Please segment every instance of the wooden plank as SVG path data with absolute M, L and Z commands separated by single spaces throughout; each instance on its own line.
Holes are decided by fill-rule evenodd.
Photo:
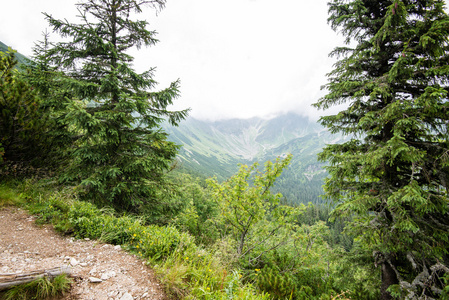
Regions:
M 0 290 L 8 289 L 14 286 L 30 282 L 37 279 L 42 277 L 46 277 L 50 279 L 50 280 L 55 277 L 64 274 L 71 275 L 71 270 L 69 266 L 61 266 L 63 267 L 58 267 L 50 269 L 42 270 L 38 270 L 27 273 L 16 273 L 0 274 Z

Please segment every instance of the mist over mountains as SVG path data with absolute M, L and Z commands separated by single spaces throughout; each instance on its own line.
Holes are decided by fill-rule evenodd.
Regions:
M 169 135 L 169 140 L 183 146 L 178 155 L 182 167 L 207 177 L 216 176 L 219 180 L 224 180 L 233 175 L 238 169 L 238 164 L 251 164 L 257 160 L 261 165 L 268 160 L 273 160 L 277 157 L 292 153 L 293 159 L 288 168 L 278 180 L 275 189 L 283 194 L 287 201 L 295 203 L 321 203 L 322 183 L 327 174 L 323 168 L 324 164 L 317 161 L 317 155 L 326 144 L 339 142 L 342 138 L 331 134 L 319 124 L 310 120 L 306 117 L 292 113 L 288 113 L 271 119 L 254 118 L 248 119 L 234 119 L 215 121 L 206 121 L 190 118 L 182 122 L 178 128 L 165 124 L 164 128 Z
M 216 121 L 205 121 L 190 117 L 177 127 L 164 123 L 163 128 L 169 135 L 170 140 L 182 146 L 178 155 L 179 162 L 182 169 L 200 176 L 207 177 L 215 176 L 220 180 L 225 180 L 237 172 L 240 164 L 251 164 L 257 161 L 262 166 L 268 160 L 273 160 L 288 153 L 293 153 L 293 158 L 289 166 L 277 180 L 274 191 L 282 193 L 287 201 L 293 203 L 306 203 L 311 202 L 315 204 L 324 202 L 321 198 L 323 181 L 327 174 L 323 168 L 324 164 L 317 161 L 317 155 L 326 144 L 341 142 L 343 137 L 332 135 L 318 123 L 310 120 L 306 117 L 293 113 L 288 113 L 269 119 L 262 118 L 240 119 L 232 119 Z M 15 53 L 20 63 L 25 63 L 26 59 L 22 54 Z M 6 52 L 8 47 L 0 41 L 0 51 Z

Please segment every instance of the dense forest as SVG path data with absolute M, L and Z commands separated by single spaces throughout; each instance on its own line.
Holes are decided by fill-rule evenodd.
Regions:
M 329 176 L 317 176 L 309 184 L 310 191 L 296 191 L 294 182 L 288 183 L 293 189 L 284 192 L 289 195 L 304 194 L 316 199 L 314 192 L 322 183 L 327 204 L 292 204 L 279 187 L 293 154 L 239 167 L 235 174 L 223 180 L 179 168 L 175 158 L 181 146 L 169 140 L 161 125 L 165 121 L 175 126 L 188 116 L 189 110 L 173 111 L 169 109 L 180 93 L 179 81 L 175 80 L 168 87 L 159 88 L 154 77 L 154 68 L 138 74 L 134 69 L 128 49 L 154 46 L 157 42 L 146 20 L 133 20 L 146 9 L 159 10 L 164 8 L 165 0 L 85 0 L 78 3 L 79 25 L 44 14 L 53 30 L 66 39 L 53 43 L 46 34 L 35 46 L 33 58 L 18 61 L 15 50 L 2 48 L 0 55 L 0 200 L 7 198 L 5 190 L 17 192 L 26 207 L 65 234 L 99 239 L 122 246 L 143 258 L 156 269 L 162 282 L 174 298 L 199 299 L 449 299 L 449 18 L 442 0 L 412 1 L 331 0 L 328 4 L 330 26 L 345 37 L 346 45 L 336 47 L 331 55 L 338 59 L 325 84 L 326 94 L 313 105 L 324 110 L 340 104 L 347 104 L 339 113 L 321 117 L 320 122 L 332 133 L 339 133 L 347 137 L 344 141 L 326 146 L 317 157 Z

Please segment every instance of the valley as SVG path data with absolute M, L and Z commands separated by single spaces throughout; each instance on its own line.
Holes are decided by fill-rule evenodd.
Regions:
M 282 175 L 276 184 L 275 191 L 283 194 L 286 201 L 290 203 L 323 203 L 321 196 L 323 180 L 327 174 L 323 168 L 324 164 L 317 161 L 316 156 L 326 144 L 340 142 L 343 137 L 332 135 L 318 123 L 307 118 L 294 113 L 287 113 L 271 119 L 256 118 L 246 119 L 234 119 L 215 121 L 207 121 L 189 118 L 176 127 L 164 124 L 164 130 L 170 135 L 168 139 L 182 146 L 178 155 L 181 168 L 208 177 L 216 176 L 220 180 L 225 180 L 234 174 L 238 169 L 239 164 L 251 164 L 257 161 L 262 165 L 268 160 L 273 160 L 277 157 L 292 153 L 293 159 L 289 167 Z

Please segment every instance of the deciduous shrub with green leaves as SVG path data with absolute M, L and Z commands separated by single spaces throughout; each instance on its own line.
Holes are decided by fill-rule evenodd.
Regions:
M 198 178 L 195 178 L 188 174 L 183 174 L 175 171 L 175 174 L 171 174 L 171 180 L 176 183 L 178 190 L 177 196 L 182 203 L 184 203 L 184 207 L 175 218 L 173 223 L 181 230 L 189 233 L 194 236 L 197 243 L 208 245 L 213 244 L 219 237 L 219 233 L 216 224 L 216 220 L 219 213 L 218 206 L 211 194 L 211 190 L 205 187 L 206 183 L 205 181 Z
M 225 230 L 222 234 L 230 235 L 237 243 L 236 252 L 241 259 L 245 259 L 261 245 L 270 243 L 268 238 L 283 233 L 288 235 L 289 231 L 283 230 L 291 228 L 294 219 L 298 212 L 292 207 L 280 204 L 280 200 L 283 194 L 278 193 L 274 194 L 270 191 L 276 180 L 287 166 L 292 158 L 292 154 L 288 154 L 284 159 L 278 158 L 274 162 L 268 161 L 265 163 L 263 172 L 258 169 L 258 163 L 255 163 L 251 166 L 241 165 L 239 171 L 233 176 L 223 183 L 218 183 L 217 179 L 210 179 L 207 181 L 212 191 L 212 196 L 216 201 L 219 212 L 218 221 L 225 225 Z M 284 242 L 278 241 L 276 245 L 270 245 L 274 249 Z M 258 225 L 265 222 L 264 226 Z

